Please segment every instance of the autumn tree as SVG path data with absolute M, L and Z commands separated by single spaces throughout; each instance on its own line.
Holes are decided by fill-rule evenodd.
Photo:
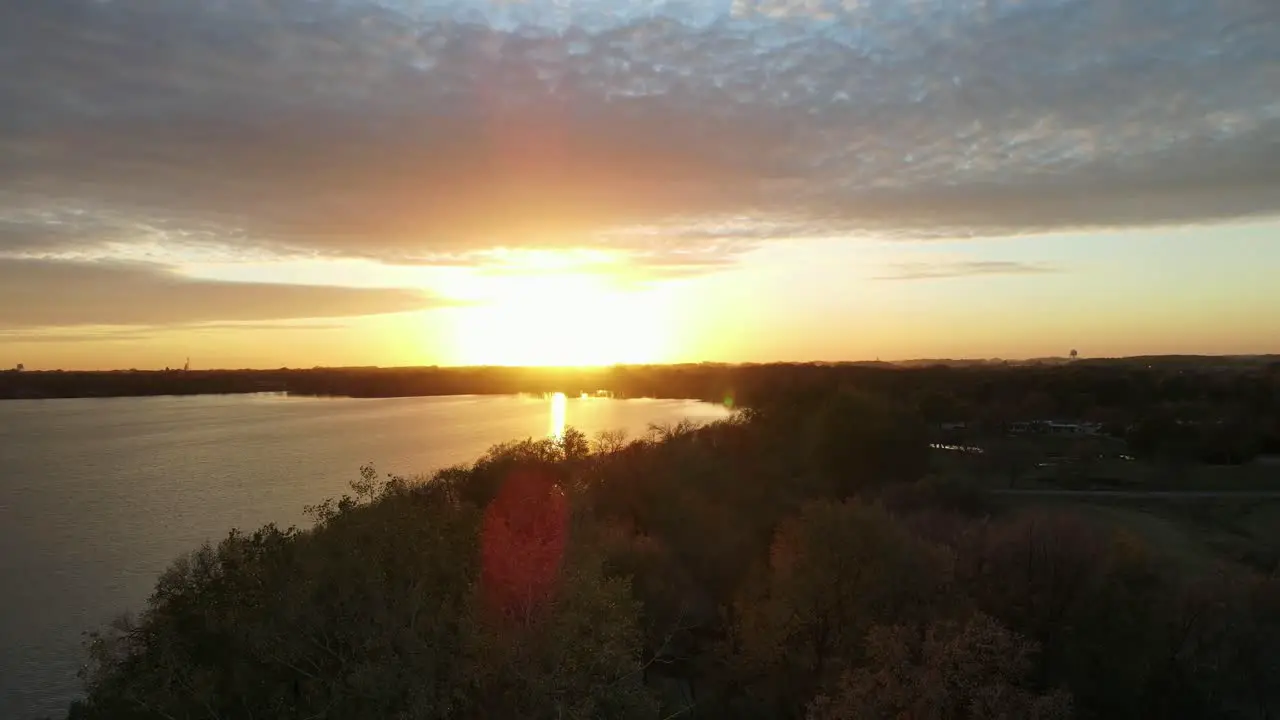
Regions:
M 809 707 L 808 720 L 854 720 L 860 718 L 897 718 L 906 720 L 1055 720 L 1071 717 L 1070 696 L 1062 691 L 1040 694 L 1028 688 L 1026 681 L 1036 647 L 987 616 L 976 614 L 963 621 L 950 620 L 933 621 L 923 626 L 876 626 L 868 633 L 866 663 L 845 673 L 833 693 L 817 697 Z

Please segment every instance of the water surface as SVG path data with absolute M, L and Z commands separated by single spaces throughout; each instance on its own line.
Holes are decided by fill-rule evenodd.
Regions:
M 221 537 L 232 527 L 255 528 L 268 522 L 304 525 L 303 506 L 343 492 L 362 464 L 372 462 L 382 471 L 411 475 L 474 459 L 495 442 L 554 434 L 567 423 L 588 433 L 619 429 L 638 435 L 651 423 L 717 419 L 728 413 L 722 407 L 689 401 L 465 396 L 385 399 L 329 399 L 244 395 L 17 401 L 0 402 L 0 719 L 27 720 L 47 713 L 58 718 L 81 687 L 74 675 L 82 659 L 81 632 L 98 627 L 123 611 L 140 608 L 160 571 L 179 554 Z

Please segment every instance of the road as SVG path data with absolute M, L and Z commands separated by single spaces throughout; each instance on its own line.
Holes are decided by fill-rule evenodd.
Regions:
M 1234 499 L 1257 500 L 1280 500 L 1280 491 L 1160 491 L 1072 490 L 1022 489 L 998 489 L 989 491 L 997 495 L 1050 498 L 1055 497 L 1113 499 Z

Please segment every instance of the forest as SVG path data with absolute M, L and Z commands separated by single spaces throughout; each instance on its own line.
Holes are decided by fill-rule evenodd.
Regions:
M 1048 501 L 1023 487 L 1056 483 L 1006 471 L 996 446 L 1010 443 L 1007 422 L 1050 414 L 1092 419 L 1153 476 L 1177 465 L 1199 469 L 1221 459 L 1160 438 L 1159 427 L 1183 428 L 1211 446 L 1223 423 L 1252 422 L 1255 455 L 1272 448 L 1277 402 L 1276 368 L 1267 366 L 1224 373 L 1126 367 L 853 369 L 783 366 L 738 374 L 728 389 L 718 368 L 685 370 L 687 395 L 732 397 L 738 412 L 718 424 L 654 427 L 643 437 L 580 434 L 499 444 L 473 463 L 419 478 L 392 477 L 364 467 L 347 494 L 309 507 L 314 526 L 241 530 L 176 560 L 158 581 L 146 608 L 88 637 L 84 698 L 69 709 L 69 719 L 130 718 L 547 718 L 913 718 L 1275 718 L 1280 712 L 1280 556 L 1260 535 L 1244 545 L 1208 543 L 1197 521 L 1217 497 L 1163 509 L 1115 507 L 1091 500 Z M 985 458 L 952 452 L 936 441 L 943 432 L 962 432 L 990 446 Z M 1280 489 L 1274 467 L 1254 486 Z M 1222 502 L 1252 513 L 1268 503 Z

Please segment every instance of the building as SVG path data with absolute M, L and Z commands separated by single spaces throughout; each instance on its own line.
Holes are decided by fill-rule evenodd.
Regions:
M 1101 426 L 1095 423 L 1068 423 L 1051 421 L 1047 423 L 1047 430 L 1050 434 L 1059 435 L 1095 435 L 1100 432 Z
M 1047 421 L 1040 420 L 1038 421 L 1023 421 L 1011 423 L 1008 430 L 1013 434 L 1043 434 L 1059 436 L 1086 435 L 1097 435 L 1101 433 L 1102 427 L 1100 423 Z

